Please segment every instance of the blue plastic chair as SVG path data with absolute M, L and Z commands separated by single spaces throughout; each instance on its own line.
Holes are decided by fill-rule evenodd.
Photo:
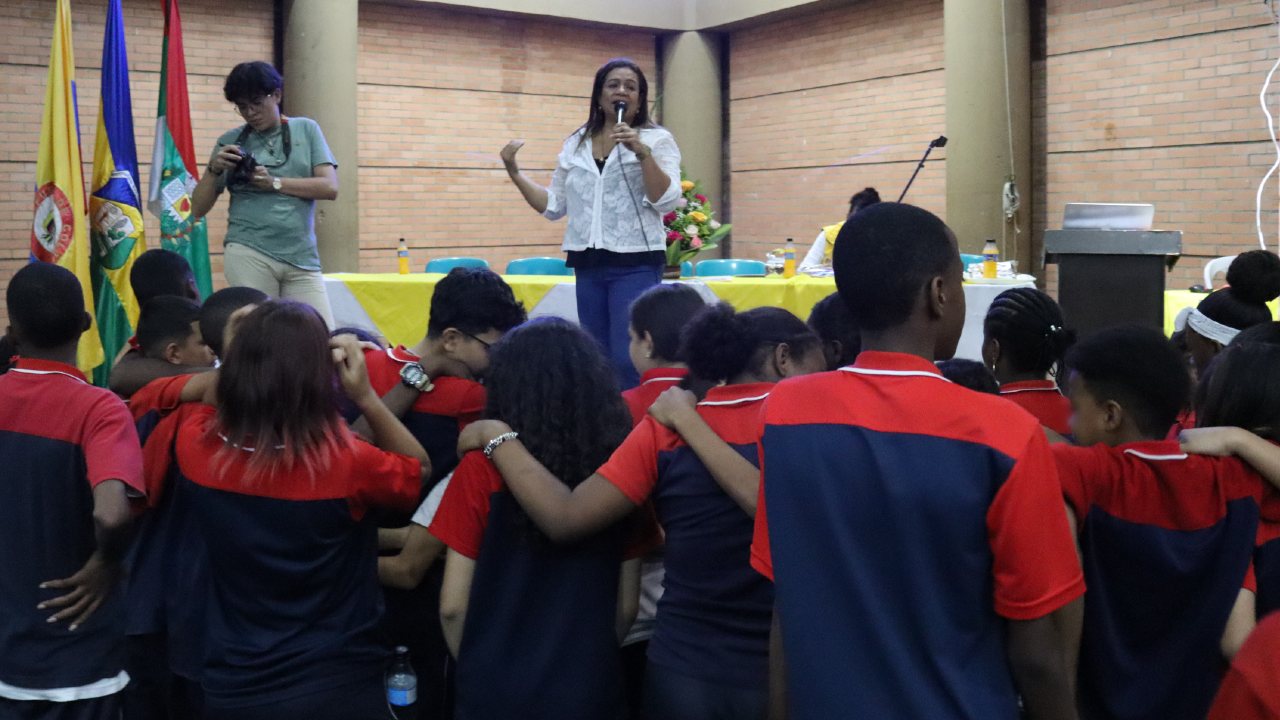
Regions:
M 505 275 L 534 275 L 565 276 L 573 274 L 573 270 L 567 267 L 565 259 L 557 257 L 532 257 L 516 259 L 509 262 L 505 270 Z
M 961 253 L 960 255 L 963 265 L 963 269 L 967 270 L 968 267 L 973 264 L 982 263 L 984 258 L 982 254 L 975 254 Z
M 426 265 L 425 272 L 430 273 L 447 273 L 455 268 L 481 268 L 488 269 L 490 266 L 486 260 L 480 258 L 470 257 L 447 257 L 430 260 Z
M 686 260 L 681 263 L 681 270 L 680 277 L 694 277 L 694 265 L 692 261 Z
M 764 261 L 736 259 L 708 259 L 696 264 L 696 275 L 700 277 L 707 276 L 731 276 L 754 275 L 765 276 L 766 268 Z

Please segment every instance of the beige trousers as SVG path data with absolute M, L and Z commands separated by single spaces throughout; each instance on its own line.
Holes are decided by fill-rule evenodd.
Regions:
M 247 246 L 233 242 L 224 248 L 224 275 L 229 285 L 252 287 L 273 297 L 301 302 L 310 305 L 318 311 L 329 328 L 333 329 L 334 323 L 321 272 L 305 270 L 275 259 Z

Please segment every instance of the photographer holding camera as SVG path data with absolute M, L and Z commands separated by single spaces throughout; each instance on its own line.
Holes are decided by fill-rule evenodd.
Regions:
M 275 297 L 301 301 L 316 308 L 332 328 L 333 318 L 324 287 L 314 228 L 315 200 L 335 200 L 338 192 L 337 164 L 317 123 L 309 118 L 282 116 L 280 112 L 282 78 L 273 65 L 259 61 L 238 64 L 225 79 L 224 94 L 247 123 L 220 136 L 206 171 L 192 194 L 194 218 L 206 215 L 224 190 L 231 190 L 228 228 L 224 243 L 224 274 L 229 285 L 253 287 Z

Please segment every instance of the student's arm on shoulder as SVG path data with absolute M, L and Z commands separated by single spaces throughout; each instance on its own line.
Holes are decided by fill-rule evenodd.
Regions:
M 138 351 L 131 351 L 124 356 L 111 371 L 108 387 L 119 396 L 128 398 L 156 379 L 207 371 L 213 368 L 177 365 L 161 360 L 143 357 Z
M 474 572 L 475 560 L 450 548 L 447 552 L 440 601 L 440 620 L 444 637 L 450 652 L 456 660 L 458 656 L 463 634 Z
M 621 489 L 600 473 L 594 474 L 571 489 L 548 471 L 523 445 L 518 438 L 501 444 L 492 454 L 492 460 L 509 489 L 537 526 L 554 542 L 570 542 L 605 528 L 634 511 L 638 504 Z M 491 420 L 482 420 L 468 426 L 459 437 L 460 452 L 484 447 L 491 440 L 511 430 L 505 423 Z
M 639 557 L 623 561 L 620 572 L 617 615 L 615 631 L 619 642 L 624 639 L 635 622 L 639 609 L 639 601 L 641 578 Z
M 1215 456 L 1236 456 L 1252 467 L 1266 480 L 1280 490 L 1280 447 L 1257 435 L 1244 429 L 1231 427 L 1191 429 L 1185 430 L 1180 433 L 1179 439 L 1184 452 Z
M 358 438 L 352 437 L 351 486 L 353 509 L 360 516 L 369 509 L 380 509 L 407 514 L 411 512 L 420 495 L 422 479 L 421 465 L 418 459 L 378 448 Z
M 658 422 L 678 433 L 702 462 L 721 489 L 749 516 L 755 515 L 760 483 L 760 470 L 715 433 L 697 411 L 695 395 L 677 386 L 664 391 L 649 408 L 648 413 Z

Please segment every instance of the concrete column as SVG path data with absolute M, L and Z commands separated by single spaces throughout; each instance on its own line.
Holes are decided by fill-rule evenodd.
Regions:
M 716 33 L 682 32 L 664 36 L 661 46 L 662 80 L 658 93 L 661 99 L 659 121 L 674 134 L 682 154 L 683 164 L 687 175 L 700 183 L 719 219 L 724 220 L 723 164 L 725 139 L 721 88 L 724 70 L 721 61 L 722 40 Z
M 326 272 L 357 271 L 359 258 L 357 123 L 357 38 L 358 0 L 284 0 L 284 106 L 286 114 L 312 118 L 318 122 L 338 163 L 339 193 L 337 200 L 316 202 L 315 226 L 322 267 Z
M 946 221 L 956 232 L 962 252 L 979 252 L 986 238 L 1000 240 L 1003 259 L 1019 259 L 1021 271 L 1039 270 L 1032 267 L 1030 213 L 1032 205 L 1031 150 L 1030 36 L 1028 0 L 944 0 L 944 18 L 947 146 L 946 153 L 947 204 Z M 1021 195 L 1021 210 L 1008 222 L 1002 208 L 1003 186 L 1012 174 Z M 1007 39 L 1008 93 L 1005 79 Z M 1015 235 L 1015 222 L 1022 234 Z

